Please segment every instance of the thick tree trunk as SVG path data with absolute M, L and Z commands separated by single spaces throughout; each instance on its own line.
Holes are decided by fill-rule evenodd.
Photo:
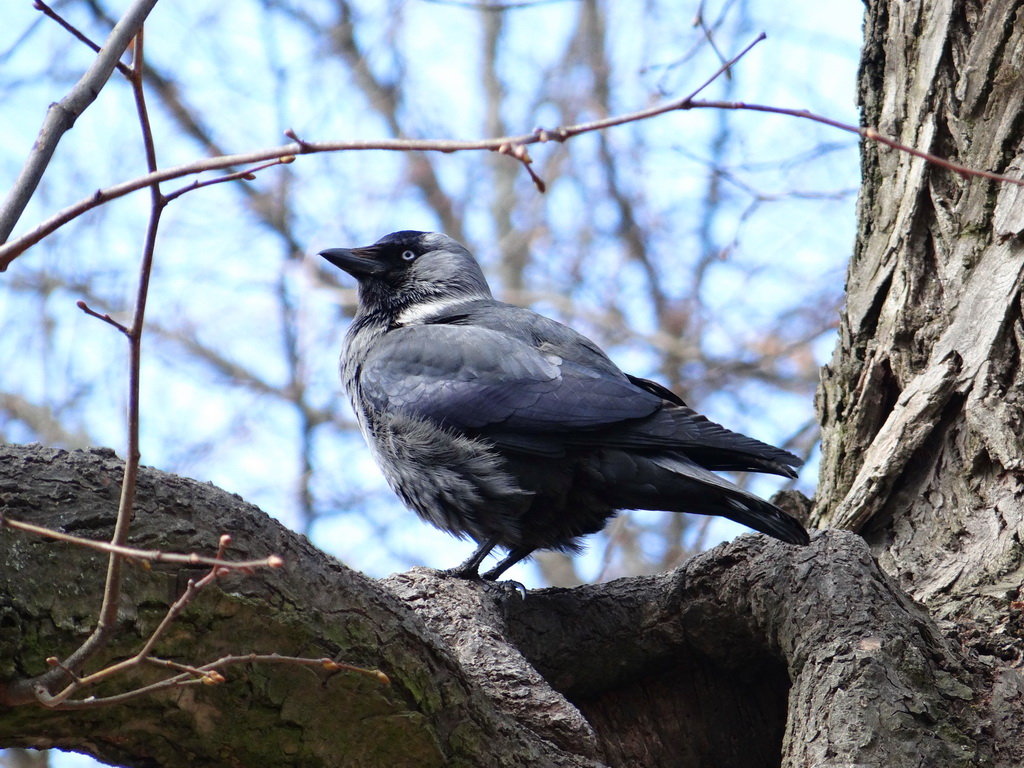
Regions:
M 1024 392 L 1022 282 L 1024 275 L 1024 189 L 956 174 L 867 141 L 863 150 L 864 175 L 857 248 L 849 273 L 841 342 L 819 390 L 823 436 L 823 462 L 816 523 L 861 531 L 887 571 L 897 577 L 901 586 L 942 618 L 957 620 L 967 631 L 1002 635 L 1015 664 L 1021 653 L 1009 628 L 1024 573 Z M 1020 176 L 1024 158 L 1024 4 L 1008 0 L 985 2 L 869 3 L 860 85 L 866 123 L 905 143 L 975 168 Z
M 836 355 L 824 372 L 818 403 L 823 432 L 822 470 L 814 521 L 817 525 L 861 531 L 884 570 L 938 619 L 944 631 L 974 651 L 989 667 L 999 701 L 992 740 L 997 764 L 1024 765 L 1021 700 L 1024 641 L 1021 585 L 1024 578 L 1024 298 L 1024 189 L 952 172 L 865 141 L 858 244 L 848 275 L 848 297 Z M 860 86 L 865 123 L 904 143 L 971 167 L 1016 176 L 1024 176 L 1024 4 L 1016 0 L 983 2 L 869 2 Z M 984 704 L 984 695 L 976 690 L 973 705 Z
M 5 529 L 0 535 L 4 566 L 0 570 L 0 744 L 75 748 L 127 765 L 256 765 L 281 757 L 299 765 L 674 766 L 878 765 L 957 766 L 987 761 L 989 748 L 980 735 L 994 715 L 973 693 L 989 690 L 988 669 L 966 657 L 879 570 L 859 537 L 842 533 L 821 534 L 805 549 L 750 535 L 695 558 L 673 573 L 572 589 L 532 592 L 527 599 L 421 569 L 377 582 L 347 570 L 240 499 L 208 486 L 148 469 L 141 473 L 133 541 L 140 547 L 207 552 L 223 532 L 233 535 L 232 555 L 242 558 L 278 553 L 288 564 L 284 570 L 225 576 L 188 608 L 154 652 L 196 666 L 226 654 L 263 653 L 332 658 L 386 671 L 390 685 L 353 672 L 331 673 L 283 664 L 259 664 L 227 670 L 228 684 L 177 689 L 106 708 L 54 711 L 38 706 L 23 679 L 47 670 L 46 656 L 64 656 L 88 633 L 98 601 L 104 558 L 80 548 Z M 5 447 L 0 455 L 3 514 L 98 538 L 110 535 L 121 465 L 108 451 L 66 452 L 36 447 Z M 136 650 L 183 587 L 184 574 L 159 565 L 130 571 L 118 634 L 106 658 L 122 658 Z M 149 682 L 163 669 L 123 674 L 92 694 L 107 695 Z

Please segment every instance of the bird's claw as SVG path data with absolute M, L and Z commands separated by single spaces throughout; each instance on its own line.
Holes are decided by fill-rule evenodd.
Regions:
M 503 597 L 508 597 L 514 594 L 521 600 L 525 600 L 527 596 L 527 590 L 524 585 L 519 582 L 512 580 L 497 581 L 485 579 L 482 582 L 486 591 L 498 594 Z
M 517 595 L 520 599 L 525 600 L 527 595 L 527 588 L 519 582 L 512 580 L 498 581 L 485 575 L 481 576 L 476 569 L 470 569 L 460 566 L 453 568 L 441 570 L 440 573 L 445 576 L 479 582 L 487 592 L 504 596 Z

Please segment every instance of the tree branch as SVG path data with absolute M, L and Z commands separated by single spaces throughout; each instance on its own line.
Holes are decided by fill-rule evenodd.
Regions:
M 128 721 L 116 711 L 104 721 L 95 709 L 57 712 L 37 707 L 0 719 L 0 744 L 83 748 L 107 760 L 136 763 L 143 752 L 164 766 L 250 764 L 284 738 L 295 761 L 307 765 L 345 764 L 616 765 L 777 765 L 784 748 L 788 766 L 833 763 L 964 766 L 986 761 L 983 725 L 993 714 L 986 696 L 995 674 L 941 635 L 926 613 L 897 590 L 874 562 L 859 536 L 838 532 L 818 534 L 809 548 L 792 547 L 751 535 L 696 557 L 675 572 L 567 590 L 554 588 L 504 600 L 480 586 L 421 568 L 377 583 L 343 567 L 242 500 L 209 486 L 142 467 L 133 535 L 142 546 L 189 551 L 218 532 L 231 531 L 233 557 L 258 558 L 277 551 L 291 566 L 248 577 L 224 575 L 194 599 L 153 647 L 157 662 L 125 670 L 130 691 L 154 685 L 169 668 L 190 678 L 249 661 L 261 662 L 226 685 L 192 684 L 172 695 L 153 693 Z M 10 568 L 0 569 L 5 631 L 0 636 L 0 703 L 12 706 L 36 700 L 18 678 L 75 641 L 80 619 L 103 583 L 97 556 L 78 547 L 40 546 L 37 539 L 6 530 L 0 534 Z M 0 500 L 6 511 L 50 528 L 81 529 L 103 538 L 115 519 L 116 495 L 111 486 L 122 467 L 107 451 L 73 452 L 8 446 L 0 448 Z M 127 572 L 122 622 L 109 650 L 111 661 L 131 656 L 130 646 L 160 628 L 174 599 L 166 589 L 177 574 L 162 566 Z M 390 687 L 359 674 L 320 672 L 323 657 L 384 671 Z M 270 654 L 302 659 L 301 664 L 262 664 Z M 216 740 L 202 724 L 229 718 L 232 728 L 216 728 Z M 53 590 L 53 573 L 81 573 Z M 150 730 L 160 722 L 167 738 L 154 743 Z M 915 763 L 899 751 L 918 750 Z
M 529 134 L 488 139 L 465 140 L 389 139 L 319 142 L 301 141 L 255 151 L 202 159 L 158 171 L 103 189 L 55 214 L 21 237 L 0 246 L 0 271 L 5 271 L 12 261 L 29 248 L 65 224 L 97 206 L 160 182 L 208 171 L 272 161 L 289 162 L 289 156 L 327 152 L 352 151 L 422 151 L 426 152 L 491 151 L 515 155 L 515 148 L 550 141 L 564 142 L 576 136 L 650 118 L 673 111 L 696 109 L 726 109 L 764 112 L 811 120 L 850 132 L 924 159 L 960 174 L 1024 186 L 1024 179 L 968 168 L 935 155 L 919 151 L 883 136 L 874 129 L 857 127 L 803 110 L 783 108 L 741 102 L 695 101 L 684 99 L 626 114 L 550 130 L 540 128 Z
M 414 613 L 380 585 L 338 563 L 240 498 L 210 486 L 143 467 L 139 471 L 132 544 L 149 549 L 191 551 L 225 530 L 232 534 L 231 557 L 255 560 L 277 552 L 290 566 L 266 571 L 259 577 L 225 574 L 193 600 L 153 649 L 167 665 L 140 664 L 105 682 L 100 695 L 115 696 L 158 683 L 170 668 L 195 678 L 195 670 L 222 670 L 227 684 L 179 686 L 134 700 L 131 718 L 117 707 L 57 711 L 35 706 L 36 692 L 25 682 L 78 642 L 103 586 L 103 561 L 89 549 L 48 543 L 16 531 L 0 530 L 5 567 L 0 567 L 0 708 L 0 744 L 78 749 L 118 764 L 155 763 L 170 768 L 200 764 L 212 767 L 261 764 L 267 754 L 287 754 L 289 761 L 306 766 L 369 765 L 453 765 L 593 767 L 597 764 L 521 726 L 466 677 L 452 653 Z M 69 452 L 40 447 L 0 446 L 0 509 L 51 529 L 79 530 L 107 539 L 116 518 L 117 486 L 124 465 L 104 450 Z M 126 569 L 123 604 L 118 627 L 99 665 L 132 656 L 140 638 L 149 637 L 160 625 L 179 591 L 174 584 L 187 575 L 165 565 Z M 345 665 L 382 670 L 390 682 L 349 669 Z M 153 728 L 159 725 L 166 737 L 153 742 Z M 227 676 L 224 668 L 240 666 L 245 672 Z
M 73 125 L 79 116 L 90 106 L 106 83 L 132 39 L 141 27 L 158 0 L 136 0 L 114 27 L 92 65 L 63 99 L 51 105 L 32 149 L 16 181 L 0 209 L 0 242 L 6 242 L 35 191 L 61 138 Z

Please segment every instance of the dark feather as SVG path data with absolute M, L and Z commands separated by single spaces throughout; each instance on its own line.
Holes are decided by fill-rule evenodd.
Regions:
M 593 342 L 568 327 L 531 311 L 494 301 L 479 266 L 467 250 L 444 235 L 406 231 L 394 233 L 366 248 L 325 250 L 324 256 L 359 279 L 361 303 L 347 335 L 341 375 L 364 434 L 393 489 L 422 518 L 458 536 L 471 535 L 480 547 L 456 572 L 474 577 L 483 558 L 496 546 L 508 548 L 510 554 L 486 575 L 491 579 L 536 549 L 576 550 L 580 536 L 600 530 L 619 509 L 644 508 L 724 516 L 790 543 L 807 544 L 804 527 L 777 508 L 713 473 L 710 469 L 767 472 L 793 477 L 801 461 L 791 453 L 729 430 L 692 410 L 674 393 L 656 382 L 623 373 Z

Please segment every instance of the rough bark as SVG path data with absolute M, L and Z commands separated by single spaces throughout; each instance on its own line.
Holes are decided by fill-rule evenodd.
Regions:
M 818 402 L 823 431 L 822 465 L 814 523 L 861 531 L 882 566 L 908 594 L 925 605 L 950 637 L 957 638 L 989 664 L 996 684 L 992 735 L 997 763 L 1024 764 L 1024 735 L 1020 715 L 1024 637 L 1020 598 L 1024 564 L 1024 369 L 1021 358 L 1024 347 L 1024 195 L 1019 187 L 966 177 L 867 141 L 862 150 L 863 178 L 856 250 L 848 272 L 846 307 L 835 357 L 823 373 Z M 1024 5 L 1020 1 L 939 2 L 868 2 L 860 83 L 864 122 L 902 142 L 971 167 L 1020 177 L 1024 161 Z
M 1021 647 L 1010 626 L 1024 571 L 1024 449 L 1024 393 L 1022 280 L 1024 276 L 1024 195 L 1019 187 L 959 175 L 868 142 L 864 146 L 859 238 L 848 276 L 848 297 L 835 358 L 824 374 L 819 398 L 823 429 L 823 460 L 816 523 L 861 531 L 884 566 L 913 597 L 924 602 L 940 618 L 954 620 L 1019 668 Z M 1010 0 L 943 2 L 869 3 L 860 87 L 865 122 L 903 142 L 974 168 L 1020 176 L 1024 151 L 1024 4 Z
M 848 533 L 822 533 L 805 549 L 750 535 L 695 558 L 673 573 L 572 589 L 543 590 L 520 597 L 422 569 L 374 582 L 342 566 L 237 497 L 206 485 L 147 469 L 142 474 L 132 543 L 149 548 L 209 551 L 221 533 L 231 533 L 238 558 L 278 553 L 289 563 L 284 570 L 225 577 L 188 608 L 157 653 L 198 664 L 227 653 L 259 652 L 331 657 L 387 672 L 390 686 L 353 673 L 324 673 L 287 665 L 257 665 L 228 671 L 229 683 L 174 691 L 107 708 L 57 712 L 21 702 L 17 679 L 46 670 L 45 657 L 65 654 L 87 634 L 98 600 L 103 561 L 96 554 L 9 530 L 0 533 L 0 674 L 1 744 L 79 749 L 125 765 L 253 765 L 277 756 L 300 765 L 754 766 L 851 764 L 900 766 L 971 765 L 989 761 L 990 669 L 963 654 L 878 568 L 860 538 Z M 121 466 L 109 451 L 71 452 L 8 445 L 0 455 L 0 489 L 4 514 L 99 538 L 110 533 Z M 181 588 L 186 574 L 158 566 L 132 569 L 111 659 L 127 655 L 150 632 Z M 150 680 L 149 673 L 113 680 L 105 694 Z

